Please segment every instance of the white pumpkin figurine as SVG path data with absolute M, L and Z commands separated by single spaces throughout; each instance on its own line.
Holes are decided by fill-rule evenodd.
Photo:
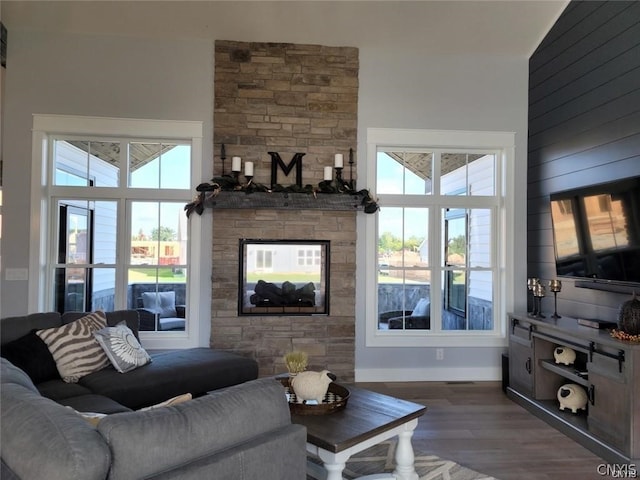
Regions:
M 308 371 L 301 372 L 291 379 L 291 385 L 295 394 L 297 399 L 297 403 L 302 403 L 310 400 L 314 400 L 321 404 L 326 394 L 330 383 L 336 379 L 337 377 L 326 369 L 320 372 Z
M 576 352 L 572 349 L 568 347 L 564 346 L 557 346 L 554 351 L 554 355 L 555 363 L 558 364 L 571 365 L 575 362 L 576 356 Z
M 578 410 L 586 410 L 587 396 L 584 388 L 577 384 L 564 384 L 558 389 L 557 398 L 560 403 L 560 410 L 570 409 L 573 413 L 577 413 Z

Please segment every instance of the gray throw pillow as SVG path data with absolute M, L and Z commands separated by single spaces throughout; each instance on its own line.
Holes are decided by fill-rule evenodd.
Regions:
M 113 327 L 107 327 L 93 333 L 97 341 L 105 352 L 111 363 L 118 372 L 125 373 L 147 364 L 151 362 L 151 358 L 144 348 L 140 344 L 129 327 L 127 327 L 125 321 Z
M 144 292 L 142 295 L 143 307 L 148 310 L 159 315 L 160 318 L 177 317 L 177 312 L 175 306 L 175 291 L 168 291 L 166 292 Z

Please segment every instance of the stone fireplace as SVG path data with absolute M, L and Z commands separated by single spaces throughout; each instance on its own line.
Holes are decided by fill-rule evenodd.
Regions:
M 355 325 L 356 215 L 363 215 L 353 210 L 335 210 L 326 207 L 305 209 L 279 208 L 215 208 L 205 213 L 213 215 L 211 347 L 236 351 L 256 359 L 262 376 L 285 372 L 283 354 L 298 348 L 309 354 L 309 369 L 330 369 L 342 382 L 354 380 Z M 341 153 L 347 158 L 349 149 L 357 146 L 358 49 L 349 47 L 217 41 L 215 46 L 214 175 L 222 175 L 221 144 L 225 143 L 227 159 L 224 173 L 229 173 L 232 155 L 254 163 L 254 181 L 268 185 L 270 181 L 271 152 L 278 152 L 286 163 L 297 153 L 303 153 L 303 184 L 317 185 L 323 178 L 323 167 L 333 165 L 334 154 Z M 239 243 L 241 239 L 296 240 L 325 240 L 330 242 L 329 289 L 330 306 L 328 315 L 238 315 L 239 273 Z M 295 183 L 295 178 L 287 178 L 283 172 L 279 172 L 278 184 L 289 185 Z

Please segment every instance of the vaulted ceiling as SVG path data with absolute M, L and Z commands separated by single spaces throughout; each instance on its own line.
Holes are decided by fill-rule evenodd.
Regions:
M 20 1 L 2 2 L 2 21 L 9 29 L 20 28 L 85 33 L 173 38 L 203 38 L 266 42 L 314 43 L 326 45 L 384 48 L 392 38 L 393 43 L 432 54 L 449 54 L 530 55 L 567 5 L 568 0 L 535 0 L 409 1 L 397 0 L 375 1 L 360 0 L 316 1 L 299 0 L 285 1 L 175 1 Z

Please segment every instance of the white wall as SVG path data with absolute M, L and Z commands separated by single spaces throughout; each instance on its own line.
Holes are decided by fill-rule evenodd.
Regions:
M 359 152 L 366 151 L 366 127 L 500 131 L 516 131 L 516 192 L 523 192 L 516 200 L 516 236 L 513 243 L 513 259 L 526 259 L 526 156 L 528 77 L 528 61 L 526 57 L 492 56 L 429 56 L 422 53 L 419 45 L 400 51 L 384 51 L 360 48 Z M 444 348 L 444 360 L 436 361 L 435 348 L 365 347 L 365 318 L 358 318 L 356 328 L 356 380 L 442 380 L 499 379 L 501 375 L 501 354 L 504 348 Z M 364 274 L 357 277 L 357 313 L 365 310 Z M 517 261 L 516 284 L 525 285 L 525 261 Z M 357 265 L 365 263 L 364 248 L 358 248 Z M 360 163 L 357 178 L 365 178 L 366 166 Z M 359 232 L 363 231 L 363 221 L 359 219 Z
M 210 179 L 212 154 L 213 84 L 213 39 L 279 41 L 353 46 L 360 48 L 358 177 L 366 178 L 366 128 L 371 127 L 515 131 L 517 135 L 517 191 L 524 193 L 518 200 L 513 258 L 525 259 L 525 218 L 528 55 L 516 43 L 526 37 L 533 43 L 531 32 L 513 33 L 514 43 L 505 42 L 500 55 L 444 55 L 442 51 L 460 51 L 460 42 L 452 36 L 447 44 L 447 28 L 431 16 L 416 18 L 417 3 L 393 2 L 339 2 L 340 7 L 323 2 L 282 2 L 267 19 L 263 8 L 246 8 L 244 2 L 227 4 L 232 14 L 207 17 L 180 39 L 164 37 L 160 32 L 171 31 L 182 20 L 178 15 L 165 19 L 154 38 L 104 34 L 107 21 L 94 23 L 100 34 L 67 34 L 43 31 L 56 25 L 89 29 L 94 25 L 72 15 L 21 16 L 24 21 L 32 21 L 31 30 L 8 23 L 10 37 L 5 99 L 4 188 L 3 268 L 27 268 L 29 258 L 28 241 L 30 221 L 28 217 L 31 151 L 31 114 L 36 113 L 69 114 L 160 119 L 199 120 L 205 123 L 203 181 Z M 364 318 L 357 318 L 356 366 L 357 370 L 394 369 L 401 371 L 435 366 L 435 348 L 364 348 Z M 437 367 L 454 367 L 459 371 L 475 366 L 491 368 L 497 379 L 500 351 L 479 348 L 445 352 L 445 360 L 438 362 Z M 23 314 L 27 309 L 27 289 L 24 281 L 6 281 L 2 275 L 2 316 Z M 111 19 L 114 30 L 119 30 L 136 16 L 127 16 L 123 2 L 98 2 L 90 8 L 114 10 L 95 18 Z M 531 24 L 536 13 L 539 22 L 547 2 L 523 2 L 524 8 L 540 10 L 523 14 Z M 364 312 L 364 275 L 357 273 L 357 312 Z M 484 49 L 496 31 L 489 35 L 479 31 L 472 52 Z M 421 42 L 421 28 L 442 31 L 434 42 Z M 8 19 L 20 18 L 21 10 L 31 8 L 28 2 L 16 2 Z M 525 261 L 519 261 L 516 281 L 526 284 Z M 510 2 L 498 2 L 491 7 L 509 11 L 515 8 Z M 299 10 L 306 9 L 315 14 L 301 19 Z M 487 22 L 496 15 L 478 12 Z M 465 31 L 462 26 L 453 22 L 451 29 Z M 205 223 L 203 233 L 210 236 L 211 227 Z M 463 8 L 459 2 L 451 2 L 453 10 Z M 358 255 L 359 273 L 365 259 Z M 210 258 L 202 258 L 202 265 L 210 264 Z M 504 21 L 505 28 L 511 29 L 514 24 Z M 445 2 L 433 2 L 441 10 Z M 203 295 L 210 291 L 204 281 Z M 384 17 L 375 17 L 378 9 Z
M 29 190 L 31 170 L 31 140 L 32 114 L 62 114 L 171 120 L 191 120 L 204 122 L 202 182 L 212 177 L 213 81 L 213 43 L 207 40 L 150 39 L 37 32 L 13 29 L 9 49 L 10 65 L 7 69 L 4 115 L 12 121 L 5 123 L 5 138 L 12 138 L 4 146 L 4 155 L 3 264 L 1 316 L 21 315 L 28 311 L 26 281 L 5 281 L 4 271 L 9 268 L 27 268 L 29 260 L 28 242 L 30 226 L 39 224 L 37 219 L 29 219 Z M 203 216 L 205 234 L 209 239 L 204 239 L 205 245 L 210 244 L 210 217 Z M 206 277 L 202 285 L 203 299 L 210 295 Z M 202 311 L 210 311 L 208 300 Z M 210 260 L 203 259 L 203 264 L 210 264 Z

